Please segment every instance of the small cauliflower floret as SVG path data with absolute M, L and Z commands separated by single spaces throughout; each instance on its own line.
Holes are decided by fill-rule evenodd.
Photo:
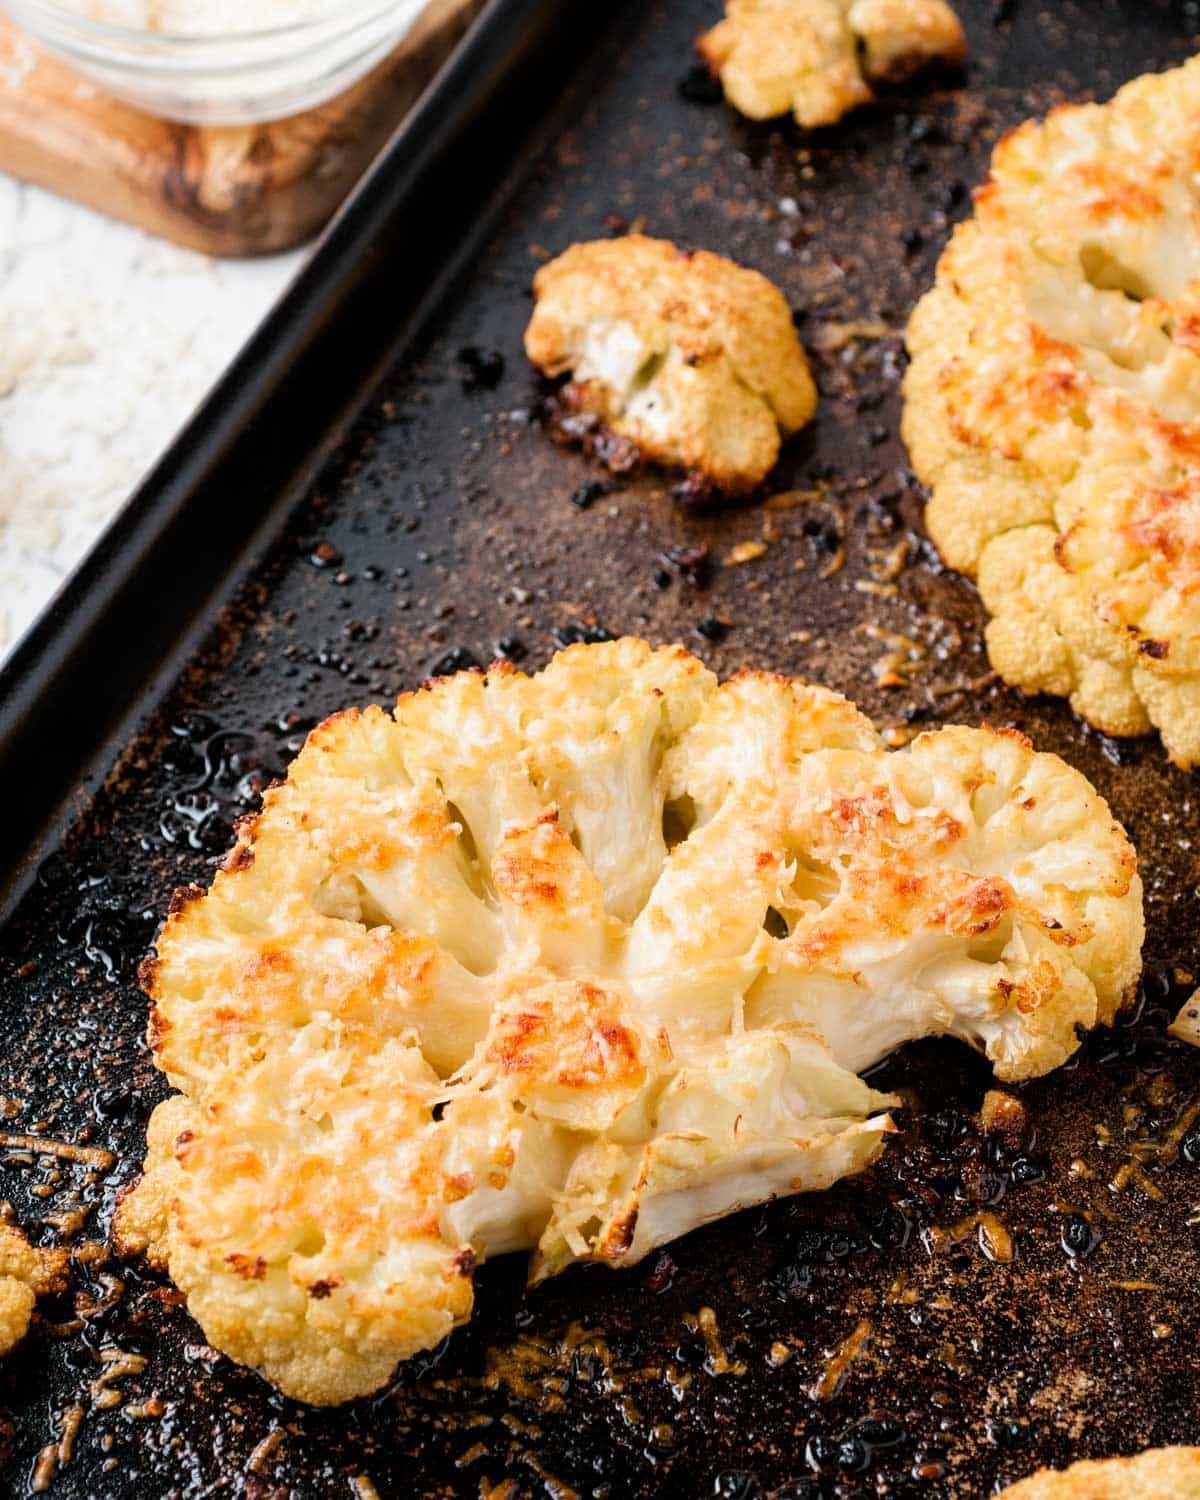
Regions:
M 1179 1446 L 1148 1450 L 1132 1457 L 1081 1461 L 1062 1471 L 1044 1469 L 1004 1490 L 997 1500 L 1200 1500 L 1200 1448 Z
M 958 227 L 909 326 L 904 432 L 918 476 L 932 489 L 925 523 L 947 564 L 975 576 L 992 619 L 986 632 L 990 660 L 1005 680 L 1025 690 L 1068 697 L 1076 712 L 1109 735 L 1138 735 L 1158 728 L 1168 753 L 1182 768 L 1200 763 L 1200 228 L 1194 209 L 1194 116 L 1200 108 L 1200 60 L 1132 82 L 1108 104 L 1062 108 L 1013 132 L 997 147 L 973 219 Z
M 855 707 L 830 692 L 766 673 L 743 673 L 723 685 L 687 651 L 625 640 L 567 649 L 534 678 L 506 666 L 435 682 L 385 712 L 342 713 L 314 731 L 283 785 L 272 789 L 209 890 L 179 896 L 145 972 L 156 1061 L 180 1090 L 150 1121 L 144 1175 L 117 1212 L 116 1241 L 170 1272 L 211 1342 L 302 1400 L 331 1404 L 378 1389 L 401 1359 L 434 1344 L 471 1313 L 473 1266 L 488 1255 L 530 1250 L 538 1278 L 585 1259 L 624 1266 L 694 1226 L 778 1195 L 821 1188 L 870 1164 L 891 1130 L 885 1099 L 855 1073 L 910 1037 L 950 1033 L 986 1051 L 1002 1078 L 1032 1077 L 1068 1057 L 1082 1028 L 1111 1020 L 1137 980 L 1141 892 L 1128 843 L 1084 778 L 1014 734 L 947 729 L 890 754 Z
M 617 239 L 577 244 L 538 271 L 534 283 L 536 307 L 524 339 L 531 362 L 546 376 L 572 375 L 563 395 L 570 405 L 599 419 L 607 429 L 634 444 L 647 458 L 695 471 L 719 490 L 737 494 L 756 487 L 775 464 L 781 440 L 805 426 L 815 411 L 816 391 L 784 296 L 766 277 L 705 251 L 683 251 L 666 241 L 633 235 Z
M 28 1330 L 37 1298 L 65 1290 L 69 1256 L 66 1250 L 34 1248 L 18 1227 L 0 1222 L 0 1356 L 9 1353 L 24 1337 Z
M 698 51 L 722 83 L 727 100 L 751 119 L 765 120 L 790 112 L 803 127 L 831 125 L 852 109 L 875 98 L 870 84 L 903 80 L 932 63 L 959 64 L 966 58 L 966 43 L 960 23 L 946 0 L 726 0 L 726 18 L 697 41 Z

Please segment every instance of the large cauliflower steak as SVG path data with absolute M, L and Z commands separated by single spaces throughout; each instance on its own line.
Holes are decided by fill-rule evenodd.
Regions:
M 1178 1446 L 1148 1450 L 1132 1457 L 1080 1461 L 1061 1471 L 1045 1469 L 1005 1489 L 998 1500 L 1200 1500 L 1200 1448 Z
M 946 729 L 890 754 L 855 707 L 830 692 L 781 677 L 746 673 L 722 685 L 686 650 L 628 641 L 569 648 L 534 678 L 503 665 L 434 682 L 386 711 L 348 711 L 319 726 L 205 893 L 181 892 L 147 969 L 155 1058 L 179 1091 L 151 1119 L 145 1173 L 118 1210 L 117 1242 L 168 1269 L 211 1342 L 303 1400 L 334 1403 L 379 1387 L 400 1359 L 434 1344 L 471 1311 L 471 1268 L 486 1255 L 529 1248 L 536 1277 L 588 1258 L 625 1266 L 690 1228 L 771 1196 L 824 1187 L 871 1162 L 890 1128 L 884 1098 L 854 1075 L 908 1037 L 951 1032 L 986 1050 L 1002 1078 L 1020 1078 L 1052 1068 L 1076 1048 L 1079 1028 L 1112 1018 L 1137 976 L 1142 912 L 1132 850 L 1103 803 L 1079 774 L 1012 734 Z
M 948 564 L 976 577 L 991 618 L 986 637 L 992 663 L 1008 683 L 1068 697 L 1077 712 L 1106 733 L 1132 736 L 1157 728 L 1171 757 L 1182 767 L 1200 763 L 1200 220 L 1193 183 L 1200 166 L 1200 58 L 1173 71 L 1136 79 L 1106 104 L 1059 108 L 1042 123 L 1029 122 L 1000 142 L 971 220 L 958 227 L 910 324 L 904 432 L 917 474 L 931 487 L 926 526 Z
M 815 411 L 816 390 L 786 301 L 778 288 L 760 274 L 706 251 L 682 251 L 669 242 L 632 234 L 618 239 L 576 244 L 537 271 L 534 282 L 536 307 L 524 339 L 530 361 L 546 376 L 573 375 L 563 394 L 570 405 L 596 416 L 612 432 L 630 441 L 645 457 L 698 472 L 717 489 L 735 494 L 755 488 L 775 465 L 782 438 L 805 426 Z
M 791 112 L 802 127 L 831 125 L 852 109 L 873 99 L 872 83 L 901 81 L 934 62 L 957 65 L 966 58 L 966 43 L 958 18 L 945 0 L 726 0 L 726 17 L 698 40 L 697 47 L 713 74 L 720 79 L 727 100 L 750 119 L 765 120 Z

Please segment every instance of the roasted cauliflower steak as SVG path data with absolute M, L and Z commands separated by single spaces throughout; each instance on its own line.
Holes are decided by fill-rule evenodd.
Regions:
M 991 662 L 1005 680 L 1025 690 L 1065 696 L 1082 717 L 1112 736 L 1159 731 L 1171 759 L 1184 768 L 1200 762 L 1200 222 L 1193 189 L 1199 158 L 1193 124 L 1200 107 L 1200 58 L 1175 70 L 1134 80 L 1107 104 L 1064 107 L 1011 133 L 996 149 L 972 219 L 959 226 L 939 264 L 935 286 L 920 302 L 909 325 L 903 430 L 917 474 L 930 488 L 927 527 L 947 564 L 976 577 L 988 612 L 987 643 Z
M 697 41 L 697 48 L 733 106 L 750 119 L 765 120 L 792 112 L 801 127 L 832 125 L 851 110 L 874 99 L 872 84 L 902 81 L 933 63 L 958 64 L 966 59 L 966 40 L 955 12 L 944 0 L 726 0 L 726 17 Z
M 1004 1490 L 998 1500 L 1200 1500 L 1200 1448 L 1176 1446 L 1149 1450 L 1132 1457 L 1080 1461 L 1062 1471 L 1044 1469 Z
M 569 647 L 534 677 L 504 665 L 434 681 L 385 710 L 346 711 L 319 726 L 205 892 L 180 892 L 143 977 L 154 1000 L 149 1034 L 158 1065 L 180 1092 L 157 1108 L 150 1124 L 144 1175 L 118 1208 L 116 1242 L 167 1269 L 212 1343 L 297 1398 L 330 1404 L 377 1389 L 401 1359 L 434 1344 L 471 1312 L 473 1266 L 486 1256 L 526 1248 L 537 1279 L 583 1259 L 630 1266 L 663 1242 L 747 1204 L 826 1185 L 871 1163 L 891 1128 L 884 1097 L 855 1075 L 908 1038 L 947 1032 L 985 1050 L 1003 1079 L 1043 1073 L 1075 1050 L 1081 1029 L 1110 1020 L 1135 983 L 1142 930 L 1140 885 L 1127 839 L 1084 777 L 1012 732 L 949 728 L 888 753 L 868 720 L 836 694 L 783 677 L 748 672 L 722 684 L 688 651 L 630 640 Z
M 721 492 L 738 493 L 755 488 L 775 465 L 782 439 L 809 423 L 818 397 L 786 300 L 778 288 L 760 274 L 704 250 L 684 251 L 671 243 L 634 234 L 615 239 L 576 244 L 538 270 L 534 281 L 535 309 L 524 338 L 528 358 L 545 376 L 572 375 L 562 394 L 569 406 L 598 418 L 608 430 L 629 441 L 648 459 L 694 471 Z

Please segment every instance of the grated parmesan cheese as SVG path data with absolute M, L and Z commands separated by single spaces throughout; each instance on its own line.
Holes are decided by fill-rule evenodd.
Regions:
M 0 175 L 0 654 L 12 647 L 185 421 L 297 268 L 304 251 L 258 261 L 221 262 L 178 248 L 32 187 Z

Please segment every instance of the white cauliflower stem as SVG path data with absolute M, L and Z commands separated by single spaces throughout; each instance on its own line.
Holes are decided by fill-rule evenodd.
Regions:
M 1077 1046 L 1077 1029 L 1110 1020 L 1136 980 L 1141 933 L 1140 889 L 1128 841 L 1082 776 L 1013 735 L 954 728 L 888 754 L 868 721 L 837 695 L 780 677 L 746 673 L 722 685 L 687 651 L 626 641 L 567 649 L 534 678 L 505 666 L 437 681 L 385 711 L 345 712 L 318 728 L 206 893 L 181 893 L 147 972 L 156 1060 L 180 1092 L 154 1112 L 143 1179 L 118 1211 L 118 1241 L 166 1266 L 211 1341 L 301 1399 L 332 1403 L 378 1388 L 401 1359 L 436 1342 L 471 1311 L 471 1268 L 486 1255 L 531 1249 L 535 1278 L 588 1258 L 625 1266 L 692 1227 L 773 1196 L 824 1187 L 870 1163 L 889 1132 L 888 1102 L 854 1074 L 908 1038 L 950 1032 L 985 1050 L 1002 1078 L 1022 1078 L 1055 1066 Z

